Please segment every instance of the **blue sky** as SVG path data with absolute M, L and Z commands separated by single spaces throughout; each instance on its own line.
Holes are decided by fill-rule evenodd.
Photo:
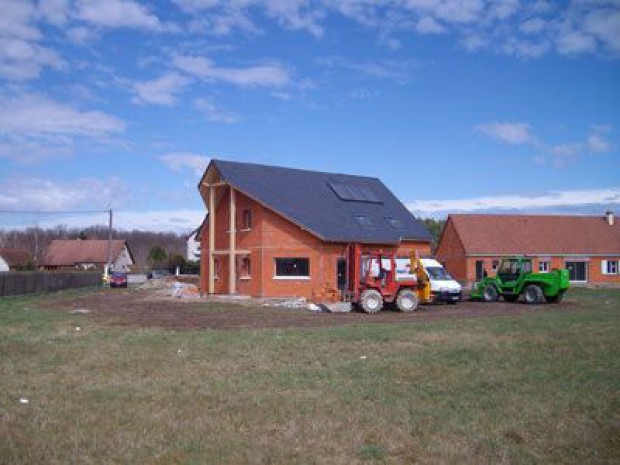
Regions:
M 3 0 L 0 21 L 0 210 L 86 210 L 114 208 L 119 227 L 190 230 L 205 213 L 195 185 L 211 157 L 380 177 L 416 215 L 441 217 L 450 212 L 505 211 L 602 214 L 606 209 L 620 210 L 620 2 L 616 0 L 532 1 L 506 0 L 160 0 L 153 2 L 126 0 Z M 101 216 L 23 216 L 2 213 L 0 219 L 6 226 L 23 217 L 26 222 L 75 224 L 106 220 Z

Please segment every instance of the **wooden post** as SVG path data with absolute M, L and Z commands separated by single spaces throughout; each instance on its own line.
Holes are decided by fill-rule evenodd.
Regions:
M 209 186 L 209 245 L 208 258 L 209 262 L 208 285 L 208 294 L 214 294 L 215 280 L 215 262 L 214 258 L 215 242 L 215 222 L 216 218 L 215 205 L 215 186 Z
M 236 198 L 235 191 L 232 185 L 230 187 L 229 230 L 229 294 L 236 294 L 236 222 Z

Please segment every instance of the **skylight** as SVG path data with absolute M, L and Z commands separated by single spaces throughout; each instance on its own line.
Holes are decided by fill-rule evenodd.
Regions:
M 398 229 L 404 229 L 404 224 L 399 219 L 392 217 L 385 217 L 386 220 L 393 228 Z
M 327 181 L 328 185 L 341 200 L 348 201 L 352 201 L 372 203 L 383 203 L 380 199 L 370 187 L 346 182 Z
M 372 221 L 368 216 L 364 215 L 354 215 L 353 218 L 363 227 L 371 227 L 374 225 Z

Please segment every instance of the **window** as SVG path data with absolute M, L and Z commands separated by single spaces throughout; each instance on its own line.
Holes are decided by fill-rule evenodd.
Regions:
M 354 215 L 353 217 L 358 223 L 359 224 L 364 227 L 371 227 L 374 225 L 372 221 L 368 216 L 364 215 Z
M 548 273 L 550 269 L 550 262 L 548 261 L 539 261 L 538 267 L 538 271 L 541 273 Z
M 275 258 L 275 278 L 309 278 L 309 258 Z
M 242 230 L 250 230 L 252 226 L 252 213 L 250 209 L 244 209 L 242 215 Z
M 603 260 L 602 263 L 602 273 L 606 275 L 614 275 L 619 274 L 619 264 L 618 260 Z
M 493 260 L 492 263 L 492 271 L 496 273 L 499 267 L 499 260 Z
M 249 256 L 243 256 L 237 258 L 237 265 L 238 275 L 239 279 L 251 279 L 251 260 Z
M 403 224 L 399 219 L 392 217 L 385 217 L 386 220 L 393 228 L 398 229 L 404 229 L 404 225 Z

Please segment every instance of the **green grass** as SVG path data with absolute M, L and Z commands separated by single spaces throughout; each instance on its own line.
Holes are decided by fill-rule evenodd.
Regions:
M 616 463 L 620 462 L 620 291 L 572 290 L 566 310 L 502 318 L 314 329 L 215 331 L 175 331 L 115 328 L 98 325 L 87 315 L 37 310 L 49 299 L 63 299 L 63 295 L 0 299 L 0 463 L 56 464 L 121 463 L 201 464 L 210 463 Z M 29 398 L 29 404 L 18 403 L 20 397 Z

